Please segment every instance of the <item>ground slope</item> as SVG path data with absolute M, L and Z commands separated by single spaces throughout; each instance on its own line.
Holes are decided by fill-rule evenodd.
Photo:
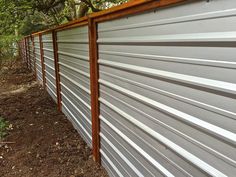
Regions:
M 32 73 L 27 70 L 21 62 L 18 62 L 11 68 L 4 67 L 4 71 L 0 71 L 0 116 L 9 121 L 10 127 L 9 133 L 5 139 L 0 144 L 0 176 L 3 177 L 21 176 L 28 177 L 44 177 L 48 176 L 53 177 L 70 177 L 77 176 L 94 177 L 107 176 L 106 171 L 94 163 L 92 159 L 91 151 L 65 116 L 57 111 L 56 105 L 43 88 L 36 82 Z

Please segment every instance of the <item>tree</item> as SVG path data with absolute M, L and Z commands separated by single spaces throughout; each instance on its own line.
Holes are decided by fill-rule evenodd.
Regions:
M 25 35 L 30 33 L 36 31 L 47 28 L 56 26 L 60 24 L 65 23 L 72 20 L 77 19 L 89 13 L 100 11 L 111 7 L 117 5 L 121 4 L 129 0 L 0 0 L 0 34 L 20 34 Z
M 77 19 L 86 15 L 93 12 L 97 12 L 123 3 L 129 0 L 0 0 L 0 58 L 12 58 L 7 56 L 12 53 L 12 56 L 15 52 L 15 48 L 14 50 L 15 43 L 21 36 L 25 36 L 34 32 L 39 31 L 53 27 L 67 22 L 73 20 Z

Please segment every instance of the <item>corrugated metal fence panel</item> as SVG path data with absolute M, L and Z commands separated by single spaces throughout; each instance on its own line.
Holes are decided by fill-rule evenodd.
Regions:
M 57 36 L 59 65 L 60 69 L 60 79 L 62 99 L 62 110 L 69 118 L 73 120 L 74 124 L 84 139 L 91 147 L 92 137 L 91 121 L 90 86 L 90 77 L 89 56 L 88 33 L 88 26 L 83 26 L 58 32 Z
M 23 58 L 24 62 L 27 62 L 26 57 L 26 52 L 25 39 L 23 41 L 23 53 L 22 51 L 23 55 Z
M 202 1 L 192 2 L 185 5 L 177 6 L 119 19 L 98 24 L 99 62 L 100 103 L 101 137 L 101 148 L 102 162 L 111 176 L 157 176 L 161 175 L 172 176 L 235 176 L 236 172 L 236 78 L 235 44 L 236 40 L 236 0 L 226 1 Z
M 29 49 L 29 39 L 27 36 L 26 41 L 26 52 L 27 66 L 29 70 L 31 67 L 30 62 Z
M 24 63 L 25 62 L 25 58 L 24 53 L 25 52 L 24 45 L 24 39 L 19 43 L 21 43 L 20 48 L 21 52 L 21 56 Z
M 52 32 L 45 34 L 42 35 L 43 48 L 44 60 L 45 68 L 46 86 L 47 90 L 54 100 L 55 101 L 57 101 L 56 81 L 55 72 L 54 55 L 53 45 Z
M 32 42 L 31 38 L 29 38 L 29 54 L 30 64 L 30 68 L 33 72 L 34 70 L 34 58 L 33 45 L 33 40 Z
M 39 36 L 35 36 L 34 39 L 35 52 L 36 66 L 36 71 L 37 77 L 40 82 L 43 82 L 42 69 L 41 56 L 40 45 L 39 40 Z
M 23 46 L 24 49 L 23 54 L 24 60 L 27 64 L 26 50 L 26 43 L 25 45 L 26 41 L 25 43 L 26 39 L 24 39 Z

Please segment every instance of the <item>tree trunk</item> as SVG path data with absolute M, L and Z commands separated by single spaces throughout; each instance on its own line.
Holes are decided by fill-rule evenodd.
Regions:
M 79 18 L 80 18 L 86 15 L 89 9 L 89 7 L 83 2 L 82 1 L 79 8 L 78 17 Z

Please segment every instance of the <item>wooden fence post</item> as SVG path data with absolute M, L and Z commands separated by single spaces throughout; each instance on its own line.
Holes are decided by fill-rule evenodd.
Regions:
M 98 67 L 98 57 L 97 38 L 97 28 L 96 24 L 93 19 L 89 18 L 89 46 L 90 66 L 90 79 L 91 99 L 91 103 L 92 123 L 92 139 L 93 153 L 93 157 L 94 161 L 100 164 L 101 164 L 100 149 L 100 138 L 99 134 L 100 130 L 99 111 L 99 99 L 98 101 L 99 95 L 99 87 L 98 80 L 99 76 Z
M 55 73 L 56 81 L 57 97 L 58 110 L 61 112 L 62 111 L 61 98 L 61 90 L 60 81 L 59 68 L 58 53 L 57 38 L 57 34 L 55 30 L 52 31 L 53 42 L 54 58 Z

